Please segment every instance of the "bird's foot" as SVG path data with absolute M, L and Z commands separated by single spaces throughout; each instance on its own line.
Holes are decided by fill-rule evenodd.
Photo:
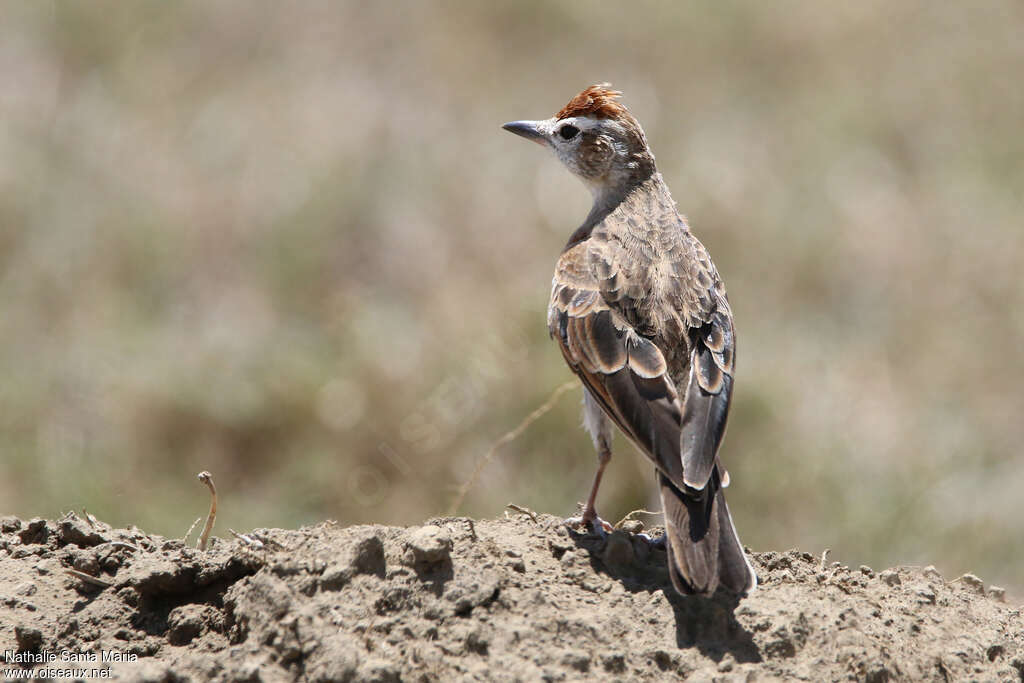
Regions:
M 595 515 L 590 519 L 585 515 L 577 517 L 571 517 L 564 520 L 564 524 L 569 528 L 574 530 L 581 526 L 585 527 L 590 534 L 603 537 L 615 530 L 614 527 L 608 522 Z
M 645 540 L 650 548 L 667 548 L 667 535 L 663 533 L 656 538 L 651 537 L 648 533 L 638 533 L 636 537 Z

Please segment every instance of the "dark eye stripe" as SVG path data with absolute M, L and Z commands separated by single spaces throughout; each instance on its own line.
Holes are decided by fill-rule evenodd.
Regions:
M 559 135 L 565 140 L 570 140 L 576 136 L 579 132 L 578 128 L 570 124 L 568 124 L 561 127 L 559 131 Z

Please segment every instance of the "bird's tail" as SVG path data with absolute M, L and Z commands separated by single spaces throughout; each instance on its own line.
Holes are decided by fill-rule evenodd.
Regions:
M 659 471 L 658 476 L 662 502 L 665 515 L 669 572 L 674 586 L 679 593 L 712 595 L 720 584 L 738 595 L 753 591 L 757 583 L 756 575 L 745 554 L 738 538 L 723 494 L 719 475 L 716 470 L 703 491 L 681 490 Z

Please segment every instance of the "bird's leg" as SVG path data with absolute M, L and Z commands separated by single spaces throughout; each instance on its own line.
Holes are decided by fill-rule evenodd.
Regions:
M 602 440 L 598 447 L 598 466 L 594 477 L 593 484 L 582 514 L 582 521 L 589 526 L 602 526 L 606 532 L 611 530 L 611 525 L 605 522 L 598 517 L 596 509 L 596 498 L 605 468 L 611 459 L 611 446 Z
M 584 389 L 583 410 L 584 426 L 591 435 L 598 454 L 598 466 L 590 492 L 580 517 L 567 519 L 566 523 L 572 526 L 582 524 L 599 534 L 612 531 L 613 527 L 598 516 L 596 510 L 596 498 L 603 475 L 605 469 L 612 456 L 611 446 L 612 434 L 611 422 L 604 413 L 600 406 L 593 398 L 588 390 Z

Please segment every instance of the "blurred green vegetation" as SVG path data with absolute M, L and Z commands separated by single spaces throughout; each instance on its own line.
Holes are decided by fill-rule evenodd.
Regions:
M 443 512 L 478 457 L 570 376 L 544 328 L 551 269 L 563 243 L 588 210 L 588 193 L 550 156 L 499 129 L 505 120 L 547 117 L 591 82 L 612 81 L 645 127 L 662 172 L 726 280 L 738 323 L 739 361 L 734 407 L 723 453 L 733 477 L 729 497 L 743 541 L 756 549 L 832 549 L 834 558 L 852 564 L 922 563 L 1024 589 L 1024 419 L 1020 418 L 1024 355 L 1024 87 L 1024 4 L 1006 1 L 976 5 L 873 1 L 852 4 L 727 2 L 253 3 L 7 2 L 0 15 L 0 513 L 53 516 L 81 506 L 104 519 L 179 537 L 206 508 L 206 493 L 194 473 L 209 468 L 223 496 L 218 529 L 338 521 L 412 523 Z M 575 389 L 488 464 L 461 511 L 493 517 L 509 502 L 567 515 L 586 492 L 596 459 L 579 423 L 579 391 Z M 609 520 L 651 503 L 650 466 L 621 440 L 598 504 Z

